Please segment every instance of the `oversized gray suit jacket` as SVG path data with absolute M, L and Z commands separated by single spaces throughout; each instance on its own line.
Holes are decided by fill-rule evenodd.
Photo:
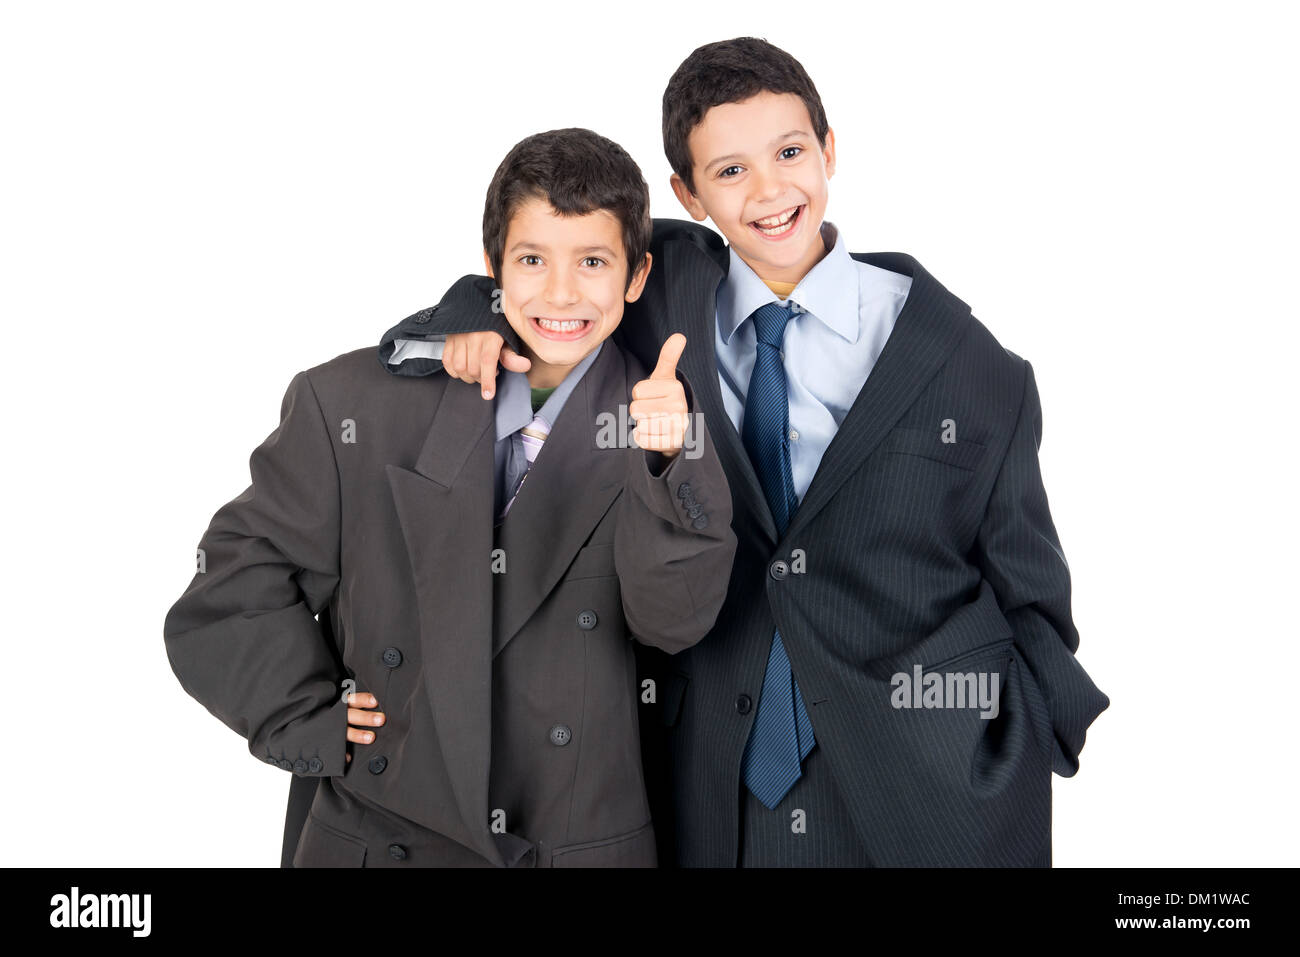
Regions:
M 634 447 L 609 448 L 598 427 L 602 412 L 617 417 L 646 369 L 610 339 L 570 396 L 505 521 L 493 530 L 493 407 L 475 387 L 443 376 L 393 377 L 376 362 L 373 346 L 349 353 L 295 375 L 284 398 L 281 424 L 251 456 L 252 485 L 217 512 L 200 543 L 200 570 L 165 618 L 165 645 L 172 666 L 186 691 L 247 740 L 255 757 L 318 782 L 292 856 L 294 866 L 643 866 L 656 864 L 655 836 L 643 778 L 638 708 L 657 699 L 657 689 L 638 686 L 631 639 L 673 654 L 705 636 L 723 604 L 736 545 L 726 480 L 706 430 L 700 433 L 702 456 L 679 455 L 656 477 L 651 454 Z M 346 681 L 374 694 L 387 719 L 370 745 L 354 744 L 351 763 L 346 762 Z

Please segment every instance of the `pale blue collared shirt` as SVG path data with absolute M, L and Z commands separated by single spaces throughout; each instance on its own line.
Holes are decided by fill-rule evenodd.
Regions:
M 495 486 L 495 513 L 498 517 L 528 468 L 520 430 L 534 419 L 531 402 L 531 388 L 526 374 L 504 369 L 499 372 L 494 400 L 496 441 L 494 446 Z M 595 349 L 574 366 L 537 411 L 536 415 L 545 420 L 549 433 L 571 394 L 605 345 L 603 339 Z
M 821 234 L 829 251 L 798 283 L 786 299 L 798 305 L 785 329 L 782 353 L 786 375 L 789 408 L 791 465 L 796 494 L 801 502 L 826 450 L 869 375 L 890 334 L 910 290 L 912 278 L 852 259 L 835 225 L 825 221 Z M 724 409 L 739 434 L 741 430 L 747 389 L 755 361 L 756 339 L 751 313 L 767 303 L 782 301 L 732 249 L 728 274 L 717 290 L 715 347 Z

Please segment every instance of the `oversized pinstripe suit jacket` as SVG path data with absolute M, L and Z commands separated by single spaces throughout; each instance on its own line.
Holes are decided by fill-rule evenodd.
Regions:
M 600 417 L 616 420 L 646 368 L 608 339 L 569 397 L 507 518 L 493 528 L 494 408 L 475 387 L 445 377 L 399 377 L 382 369 L 372 348 L 350 352 L 296 375 L 284 398 L 281 424 L 251 456 L 252 486 L 218 511 L 200 542 L 206 563 L 168 613 L 163 631 L 169 660 L 186 690 L 247 741 L 255 756 L 296 774 L 284 861 L 295 866 L 654 866 L 657 841 L 642 766 L 641 719 L 634 650 L 644 642 L 667 656 L 703 638 L 723 603 L 735 546 L 726 481 L 707 431 L 666 466 L 634 446 L 614 447 Z M 339 686 L 347 677 L 375 696 L 388 721 L 345 762 L 346 709 Z M 472 279 L 453 287 L 440 305 L 449 313 Z
M 1074 775 L 1087 728 L 1109 702 L 1074 657 L 1079 638 L 1071 617 L 1069 573 L 1050 514 L 1037 459 L 1042 426 L 1039 400 L 1030 363 L 1003 348 L 964 304 L 911 257 L 900 253 L 853 254 L 853 258 L 912 277 L 910 292 L 886 345 L 833 440 L 784 536 L 779 536 L 743 444 L 724 411 L 713 352 L 716 290 L 730 263 L 725 246 L 713 231 L 676 219 L 654 221 L 654 267 L 641 300 L 630 306 L 617 335 L 648 363 L 668 333 L 681 331 L 689 341 L 679 367 L 692 382 L 732 490 L 738 549 L 726 602 L 710 635 L 666 664 L 669 681 L 662 712 L 670 744 L 676 863 L 685 866 L 733 866 L 738 862 L 741 759 L 756 711 L 738 706 L 742 695 L 758 698 L 774 627 L 778 625 L 826 759 L 851 819 L 813 822 L 861 845 L 877 866 L 1045 866 L 1051 862 L 1051 773 Z M 1001 687 L 998 717 L 983 720 L 976 709 L 896 709 L 891 702 L 894 674 L 998 673 Z M 409 323 L 402 334 L 414 336 L 486 329 L 512 334 L 484 297 L 474 322 L 462 322 L 472 309 L 457 310 L 454 322 Z M 798 548 L 806 559 L 804 574 L 773 575 L 774 562 L 788 561 Z M 661 865 L 666 863 L 667 814 L 659 823 Z M 944 421 L 955 424 L 956 442 L 943 442 Z

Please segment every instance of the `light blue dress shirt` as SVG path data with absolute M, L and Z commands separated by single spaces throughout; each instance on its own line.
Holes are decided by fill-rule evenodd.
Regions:
M 495 481 L 495 513 L 499 518 L 509 498 L 529 468 L 519 430 L 530 424 L 534 417 L 531 402 L 531 388 L 526 374 L 503 369 L 499 372 L 495 397 L 495 436 L 494 453 Z M 606 344 L 603 340 L 595 349 L 574 366 L 537 411 L 536 415 L 545 420 L 549 433 L 571 394 Z
M 789 407 L 791 468 L 796 493 L 801 502 L 826 450 L 869 375 L 890 334 L 911 288 L 910 277 L 852 259 L 834 224 L 823 223 L 822 236 L 829 251 L 794 288 L 787 298 L 798 306 L 784 333 L 782 356 L 786 374 Z M 751 314 L 766 303 L 782 301 L 731 248 L 729 272 L 717 289 L 715 346 L 724 410 L 740 434 L 747 390 L 755 360 L 756 338 Z

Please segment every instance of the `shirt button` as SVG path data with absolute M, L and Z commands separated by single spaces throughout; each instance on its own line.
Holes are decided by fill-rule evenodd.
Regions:
M 571 739 L 572 734 L 570 729 L 566 726 L 561 724 L 553 727 L 550 731 L 549 736 L 551 743 L 557 746 L 562 746 L 567 745 Z
M 799 438 L 799 434 L 796 429 L 791 428 L 789 434 L 789 438 L 793 441 L 797 441 Z
M 598 619 L 594 610 L 587 609 L 580 612 L 577 617 L 577 624 L 580 629 L 585 630 L 591 630 L 596 626 Z
M 752 699 L 746 694 L 741 693 L 736 700 L 736 709 L 739 714 L 743 715 L 750 712 L 752 705 Z
M 772 578 L 776 580 L 784 580 L 787 576 L 789 572 L 789 566 L 784 560 L 776 560 L 770 567 L 770 573 Z
M 394 668 L 400 665 L 403 659 L 400 651 L 397 647 L 390 647 L 385 648 L 382 657 L 383 662 L 390 668 Z

